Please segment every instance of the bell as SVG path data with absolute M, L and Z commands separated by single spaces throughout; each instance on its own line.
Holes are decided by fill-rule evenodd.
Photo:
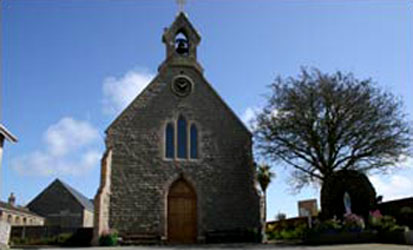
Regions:
M 189 50 L 188 42 L 187 40 L 182 38 L 177 38 L 179 39 L 176 39 L 177 46 L 176 51 L 179 54 L 184 55 L 188 54 Z

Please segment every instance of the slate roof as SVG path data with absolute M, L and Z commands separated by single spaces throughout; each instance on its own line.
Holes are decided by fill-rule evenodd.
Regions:
M 0 210 L 7 210 L 14 211 L 27 214 L 38 217 L 42 217 L 41 216 L 29 210 L 28 208 L 24 207 L 12 206 L 11 204 L 4 202 L 0 201 Z
M 85 209 L 93 212 L 94 210 L 94 206 L 93 202 L 78 191 L 66 183 L 60 180 L 61 179 L 56 179 L 56 181 L 60 182 L 69 192 Z
M 71 196 L 85 209 L 92 212 L 94 211 L 94 206 L 93 201 L 86 197 L 78 191 L 66 183 L 57 178 L 47 187 L 30 202 L 27 206 L 30 207 L 33 202 L 42 197 L 42 194 L 48 191 L 52 186 L 59 185 L 61 186 L 68 191 Z

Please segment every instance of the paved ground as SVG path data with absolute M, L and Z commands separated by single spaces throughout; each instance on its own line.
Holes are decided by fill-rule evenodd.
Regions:
M 116 247 L 94 248 L 74 248 L 74 250 L 177 250 L 179 249 L 190 250 L 194 249 L 199 250 L 205 249 L 206 250 L 224 250 L 228 249 L 232 250 L 234 249 L 257 250 L 278 250 L 276 249 L 285 250 L 413 250 L 413 246 L 396 245 L 378 244 L 371 244 L 349 245 L 323 246 L 314 247 L 308 246 L 288 246 L 262 245 L 240 244 L 233 244 L 229 245 L 208 245 L 186 246 L 154 246 L 120 247 Z M 43 248 L 49 250 L 57 249 L 58 248 Z M 64 250 L 67 250 L 71 248 L 64 248 Z

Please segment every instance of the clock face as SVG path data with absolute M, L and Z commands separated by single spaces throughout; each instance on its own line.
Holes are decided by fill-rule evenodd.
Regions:
M 172 83 L 172 90 L 179 96 L 184 97 L 190 94 L 192 88 L 192 84 L 190 80 L 185 77 L 183 77 L 181 76 L 174 79 Z

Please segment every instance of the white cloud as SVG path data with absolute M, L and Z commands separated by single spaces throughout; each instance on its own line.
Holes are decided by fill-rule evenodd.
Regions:
M 241 119 L 248 129 L 253 130 L 255 126 L 255 119 L 257 115 L 260 110 L 260 108 L 256 107 L 248 107 L 243 113 L 242 112 Z
M 380 176 L 376 175 L 374 176 L 370 176 L 369 178 L 376 190 L 377 195 L 382 195 L 384 201 L 398 199 L 407 197 L 411 197 L 413 194 L 413 176 L 406 175 L 394 175 L 388 176 L 390 175 Z
M 413 158 L 408 156 L 402 156 L 400 162 L 396 164 L 395 168 L 390 168 L 386 171 L 387 175 L 373 175 L 369 176 L 369 178 L 376 190 L 377 195 L 382 195 L 384 201 L 386 201 L 408 197 L 413 197 Z M 403 174 L 399 173 L 403 170 Z
M 11 162 L 11 168 L 23 175 L 49 176 L 64 175 L 81 175 L 86 173 L 99 164 L 99 160 L 101 155 L 96 148 L 99 140 L 99 135 L 98 130 L 89 123 L 85 121 L 76 120 L 70 117 L 65 117 L 56 123 L 50 126 L 45 132 L 43 136 L 43 144 L 40 149 L 14 159 Z
M 83 121 L 77 121 L 70 117 L 66 117 L 61 119 L 58 123 L 54 124 L 49 127 L 44 135 L 44 140 L 47 146 L 48 146 L 48 150 L 52 155 L 59 156 L 63 155 L 95 140 L 99 137 L 98 131 L 87 122 Z
M 253 107 L 248 107 L 241 115 L 241 119 L 246 126 L 251 130 L 253 130 L 255 129 L 257 124 L 256 119 L 257 116 L 263 109 L 264 108 L 257 106 Z M 274 109 L 273 111 L 272 109 L 271 115 L 274 117 L 278 116 L 279 114 L 278 110 Z
M 103 86 L 103 112 L 106 114 L 117 114 L 121 111 L 147 86 L 154 76 L 153 74 L 144 71 L 130 70 L 123 76 L 119 78 L 113 77 L 108 77 L 104 79 Z

